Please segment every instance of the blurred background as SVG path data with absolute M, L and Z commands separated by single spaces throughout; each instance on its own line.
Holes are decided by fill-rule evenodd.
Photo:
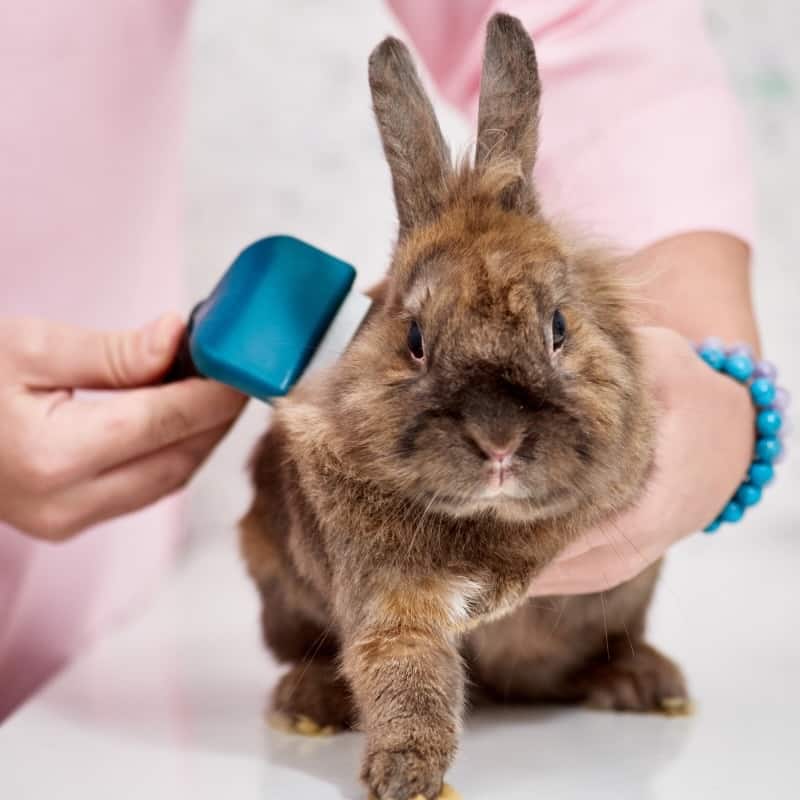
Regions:
M 187 226 L 189 283 L 193 299 L 205 296 L 242 246 L 267 233 L 292 233 L 357 266 L 362 287 L 378 280 L 386 267 L 395 231 L 395 218 L 388 173 L 371 113 L 366 73 L 367 54 L 384 35 L 400 31 L 383 3 L 347 0 L 325 3 L 313 0 L 238 0 L 232 3 L 197 0 L 194 18 L 188 146 L 188 209 Z M 708 22 L 749 119 L 758 189 L 759 233 L 755 256 L 755 293 L 766 353 L 779 364 L 785 384 L 800 388 L 800 361 L 794 355 L 794 343 L 800 340 L 800 268 L 800 226 L 795 224 L 800 167 L 800 50 L 795 46 L 800 14 L 793 0 L 771 0 L 767 14 L 763 4 L 742 0 L 712 0 L 706 3 Z M 232 524 L 245 508 L 250 494 L 243 467 L 257 436 L 264 429 L 268 410 L 254 400 L 231 436 L 192 485 L 191 524 L 193 542 L 232 536 Z M 800 476 L 800 461 L 795 458 L 781 468 L 780 483 L 760 510 L 731 534 L 738 541 L 759 535 L 759 545 L 796 533 L 797 504 L 791 488 Z M 455 153 L 470 144 L 473 133 L 456 112 L 436 102 L 442 125 Z

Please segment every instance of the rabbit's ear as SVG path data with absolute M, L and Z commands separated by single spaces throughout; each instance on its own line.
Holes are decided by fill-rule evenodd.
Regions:
M 408 50 L 399 40 L 389 36 L 373 50 L 369 60 L 369 80 L 375 113 L 386 157 L 389 164 L 400 225 L 400 236 L 415 226 L 430 221 L 437 213 L 446 195 L 448 179 L 451 169 L 449 152 L 441 133 L 432 105 L 422 86 Z
M 475 159 L 477 168 L 489 168 L 492 164 L 512 159 L 518 163 L 521 177 L 519 181 L 504 194 L 504 200 L 508 205 L 522 210 L 534 212 L 536 208 L 535 194 L 532 183 L 532 172 L 537 152 L 540 85 L 536 57 L 533 42 L 519 20 L 512 16 L 497 13 L 488 22 L 480 92 L 478 122 L 478 135 Z

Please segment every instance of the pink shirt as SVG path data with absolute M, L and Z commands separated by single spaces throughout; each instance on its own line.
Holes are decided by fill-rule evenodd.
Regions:
M 0 210 L 0 314 L 29 314 L 102 328 L 139 325 L 167 309 L 182 308 L 181 266 L 180 153 L 186 31 L 190 3 L 185 0 L 27 0 L 23 3 L 0 0 Z M 107 524 L 61 546 L 36 542 L 0 524 L 0 718 L 90 638 L 154 589 L 170 560 L 180 531 L 180 501 L 172 498 L 142 512 Z
M 718 230 L 752 241 L 753 215 L 748 153 L 741 114 L 727 84 L 719 58 L 708 41 L 699 0 L 437 0 L 428 4 L 411 0 L 387 0 L 410 35 L 443 97 L 472 117 L 476 116 L 485 25 L 491 14 L 502 10 L 520 18 L 534 38 L 542 83 L 540 152 L 535 172 L 545 212 L 579 226 L 584 232 L 633 249 L 688 230 Z
M 0 0 L 0 96 L 5 101 L 0 121 L 0 314 L 30 313 L 104 328 L 139 324 L 180 303 L 180 154 L 184 57 L 189 0 L 28 0 L 24 3 Z M 471 116 L 476 110 L 485 22 L 496 9 L 519 15 L 535 38 L 543 81 L 542 140 L 536 177 L 546 210 L 633 249 L 681 231 L 711 228 L 752 240 L 751 195 L 741 120 L 716 58 L 705 37 L 696 0 L 430 0 L 389 0 L 445 98 Z M 169 561 L 180 530 L 177 501 L 168 500 L 55 547 L 30 540 L 0 524 L 0 718 L 83 644 L 152 590 Z

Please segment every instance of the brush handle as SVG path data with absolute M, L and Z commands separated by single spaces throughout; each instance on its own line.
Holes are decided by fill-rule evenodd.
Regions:
M 168 384 L 194 377 L 204 377 L 197 369 L 192 358 L 190 348 L 190 338 L 194 328 L 195 316 L 202 303 L 198 303 L 192 310 L 175 356 L 172 363 L 161 379 L 160 384 Z

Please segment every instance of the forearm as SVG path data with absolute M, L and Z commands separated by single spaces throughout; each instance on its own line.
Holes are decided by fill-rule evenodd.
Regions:
M 750 282 L 750 249 L 742 240 L 728 234 L 698 231 L 664 239 L 636 253 L 626 265 L 637 300 L 637 313 L 643 323 L 671 328 L 695 342 L 713 335 L 731 343 L 746 342 L 758 352 L 760 348 L 759 335 L 753 307 Z

